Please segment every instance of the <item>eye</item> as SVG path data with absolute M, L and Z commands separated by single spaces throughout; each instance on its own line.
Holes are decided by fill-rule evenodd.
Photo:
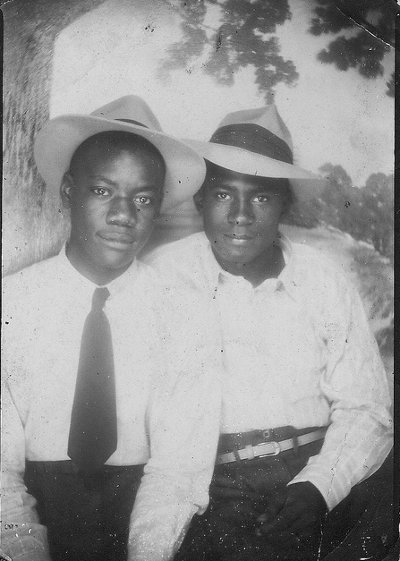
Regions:
M 222 201 L 226 201 L 230 200 L 231 197 L 230 196 L 227 192 L 221 191 L 220 192 L 216 192 L 215 195 L 216 199 Z
M 109 195 L 109 191 L 107 188 L 101 187 L 94 187 L 96 188 L 92 188 L 92 192 L 96 195 L 100 197 L 104 197 L 108 195 Z
M 151 197 L 143 195 L 141 195 L 135 198 L 135 203 L 142 206 L 147 206 L 152 204 L 153 203 L 153 199 Z
M 254 197 L 254 201 L 258 203 L 264 203 L 269 202 L 270 198 L 270 196 L 263 194 L 261 194 Z

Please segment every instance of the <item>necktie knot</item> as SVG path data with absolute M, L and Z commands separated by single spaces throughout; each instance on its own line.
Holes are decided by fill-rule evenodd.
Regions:
M 102 311 L 104 307 L 106 301 L 110 295 L 110 294 L 109 290 L 105 287 L 98 287 L 100 288 L 96 288 L 93 294 L 92 301 L 92 310 L 98 312 Z

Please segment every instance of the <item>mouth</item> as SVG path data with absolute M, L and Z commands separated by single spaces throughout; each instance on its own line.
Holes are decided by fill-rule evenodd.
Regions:
M 125 232 L 117 232 L 101 231 L 96 234 L 100 239 L 108 245 L 112 247 L 121 248 L 126 248 L 132 245 L 136 241 L 134 236 L 129 233 Z
M 252 240 L 253 236 L 246 234 L 238 234 L 233 233 L 229 234 L 224 234 L 225 237 L 234 242 L 240 243 L 244 243 Z

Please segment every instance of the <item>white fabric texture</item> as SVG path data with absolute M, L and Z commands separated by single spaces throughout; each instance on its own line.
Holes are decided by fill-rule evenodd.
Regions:
M 229 274 L 220 267 L 204 233 L 200 232 L 176 242 L 160 247 L 145 258 L 158 271 L 169 271 L 170 275 L 208 296 L 208 307 L 217 315 L 220 326 L 224 364 L 221 432 L 231 433 L 291 425 L 298 429 L 315 426 L 329 426 L 322 449 L 291 482 L 310 481 L 319 489 L 331 510 L 347 496 L 352 486 L 371 475 L 380 467 L 392 447 L 392 423 L 387 379 L 375 340 L 370 331 L 359 295 L 332 263 L 314 250 L 301 244 L 292 244 L 282 234 L 278 235 L 286 264 L 278 278 L 268 279 L 255 288 L 242 277 Z
M 111 326 L 115 367 L 118 437 L 118 447 L 106 463 L 110 465 L 130 465 L 148 463 L 131 521 L 130 554 L 135 561 L 170 559 L 180 542 L 194 513 L 204 511 L 208 503 L 208 486 L 212 475 L 220 421 L 219 364 L 220 352 L 216 353 L 216 337 L 210 330 L 204 331 L 205 320 L 201 301 L 179 289 L 180 306 L 176 304 L 177 293 L 171 287 L 165 291 L 149 267 L 136 260 L 125 273 L 107 286 L 111 294 L 104 309 Z M 75 271 L 62 251 L 58 256 L 34 265 L 4 280 L 3 309 L 3 447 L 2 478 L 3 502 L 2 548 L 14 559 L 47 561 L 46 529 L 39 524 L 33 498 L 26 491 L 23 481 L 25 459 L 40 461 L 68 460 L 67 446 L 83 325 L 90 308 L 95 285 Z M 194 304 L 195 318 L 187 316 L 187 298 Z M 25 556 L 17 557 L 17 552 L 23 548 Z

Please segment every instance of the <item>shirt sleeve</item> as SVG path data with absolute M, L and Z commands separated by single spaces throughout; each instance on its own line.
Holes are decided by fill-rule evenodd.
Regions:
M 321 452 L 310 458 L 307 465 L 290 483 L 309 481 L 315 485 L 323 495 L 330 510 L 346 497 L 353 486 L 370 476 L 382 465 L 392 446 L 392 420 L 390 412 L 391 402 L 387 378 L 376 342 L 370 330 L 361 300 L 356 290 L 343 279 L 336 279 L 335 283 L 326 283 L 334 286 L 329 295 L 324 297 L 325 304 L 320 313 L 323 323 L 321 330 L 324 334 L 324 341 L 327 354 L 327 366 L 321 380 L 321 391 L 330 404 L 330 423 Z
M 184 308 L 181 293 L 175 309 L 169 317 L 168 333 L 164 336 L 167 371 L 162 380 L 155 381 L 148 416 L 150 455 L 135 502 L 130 525 L 129 550 L 129 561 L 163 561 L 172 559 L 182 542 L 193 515 L 203 513 L 208 506 L 208 490 L 214 467 L 219 432 L 221 395 L 220 386 L 220 371 L 217 340 L 212 337 L 193 306 Z M 185 313 L 180 314 L 177 307 Z
M 23 425 L 11 396 L 7 383 L 3 383 L 2 388 L 2 467 L 1 474 L 2 502 L 1 553 L 9 557 L 14 561 L 51 561 L 48 549 L 46 528 L 40 524 L 35 506 L 35 500 L 27 491 L 23 481 L 25 466 L 25 441 Z

